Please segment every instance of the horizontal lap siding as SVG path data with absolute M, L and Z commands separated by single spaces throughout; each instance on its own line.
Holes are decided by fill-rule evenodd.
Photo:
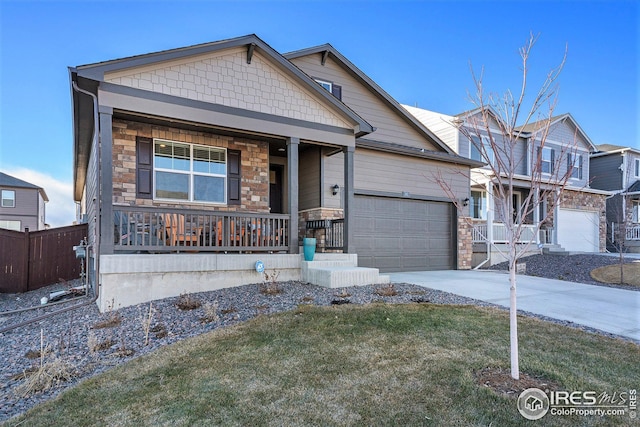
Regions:
M 300 153 L 299 177 L 298 181 L 299 185 L 299 209 L 302 210 L 320 207 L 320 147 L 312 147 Z
M 374 127 L 377 130 L 364 138 L 384 142 L 388 142 L 438 151 L 442 151 L 430 143 L 416 130 L 403 119 L 398 112 L 372 93 L 368 88 L 346 71 L 330 58 L 326 62 L 324 66 L 320 62 L 321 54 L 315 54 L 309 56 L 293 59 L 292 62 L 313 78 L 329 81 L 342 86 L 342 101 Z
M 355 189 L 400 193 L 405 192 L 415 195 L 449 199 L 447 193 L 435 180 L 439 174 L 443 176 L 457 198 L 468 197 L 470 184 L 468 168 L 434 161 L 366 150 L 356 150 L 355 159 Z
M 591 159 L 590 177 L 591 181 L 590 183 L 591 187 L 604 190 L 618 190 L 622 189 L 622 172 L 619 168 L 621 165 L 623 160 L 623 156 L 618 154 L 599 157 L 595 157 Z

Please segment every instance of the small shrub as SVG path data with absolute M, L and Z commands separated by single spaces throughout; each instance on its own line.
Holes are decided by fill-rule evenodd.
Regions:
M 397 296 L 399 294 L 398 293 L 393 284 L 388 284 L 388 285 L 377 288 L 374 293 L 380 296 L 387 297 Z
M 114 310 L 114 301 L 112 298 L 111 303 L 107 304 L 107 309 L 103 315 L 104 319 L 94 324 L 93 328 L 96 329 L 111 328 L 120 325 L 122 321 L 122 317 L 119 312 Z
M 146 347 L 149 343 L 149 335 L 153 318 L 154 312 L 155 314 L 155 309 L 153 309 L 152 303 L 150 303 L 148 313 L 141 316 L 140 320 L 144 335 L 144 344 Z
M 156 324 L 156 325 L 150 328 L 150 332 L 154 333 L 155 337 L 159 339 L 166 337 L 168 333 L 166 326 L 163 324 Z
M 260 285 L 260 292 L 265 295 L 276 295 L 282 293 L 282 291 L 277 282 L 280 273 L 276 269 L 272 273 L 264 272 L 265 282 Z
M 181 310 L 193 310 L 201 307 L 202 304 L 200 300 L 196 298 L 189 294 L 180 294 L 178 301 L 176 303 L 176 307 Z
M 351 294 L 347 292 L 348 291 L 344 288 L 343 288 L 340 293 L 333 294 L 337 297 L 340 298 L 347 298 L 351 296 Z
M 312 296 L 304 296 L 301 300 L 302 302 L 309 303 L 314 301 L 314 297 Z
M 234 313 L 235 313 L 239 310 L 234 306 L 233 306 L 220 310 L 220 313 L 224 315 Z
M 205 303 L 204 308 L 204 316 L 200 319 L 204 323 L 210 323 L 219 321 L 218 308 L 218 304 L 217 300 L 212 303 Z

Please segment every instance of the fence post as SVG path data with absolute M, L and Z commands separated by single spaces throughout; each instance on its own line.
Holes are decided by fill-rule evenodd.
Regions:
M 30 274 L 29 275 L 31 259 L 30 240 L 30 234 L 29 229 L 30 228 L 26 227 L 24 233 L 24 252 L 25 254 L 23 264 L 24 271 L 23 278 L 23 282 L 21 285 L 21 292 L 26 292 L 29 290 L 29 286 Z

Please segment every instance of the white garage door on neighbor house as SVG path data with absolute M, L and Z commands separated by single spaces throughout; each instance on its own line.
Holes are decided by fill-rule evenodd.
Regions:
M 559 209 L 558 228 L 558 243 L 567 251 L 599 252 L 599 217 L 597 212 L 584 211 L 567 209 Z

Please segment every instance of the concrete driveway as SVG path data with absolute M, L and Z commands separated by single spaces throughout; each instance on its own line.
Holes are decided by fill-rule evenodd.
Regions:
M 569 321 L 640 341 L 640 292 L 522 275 L 517 275 L 517 299 L 518 309 L 552 318 Z M 509 307 L 509 285 L 507 272 L 463 270 L 437 271 L 390 273 L 392 283 L 409 283 Z

